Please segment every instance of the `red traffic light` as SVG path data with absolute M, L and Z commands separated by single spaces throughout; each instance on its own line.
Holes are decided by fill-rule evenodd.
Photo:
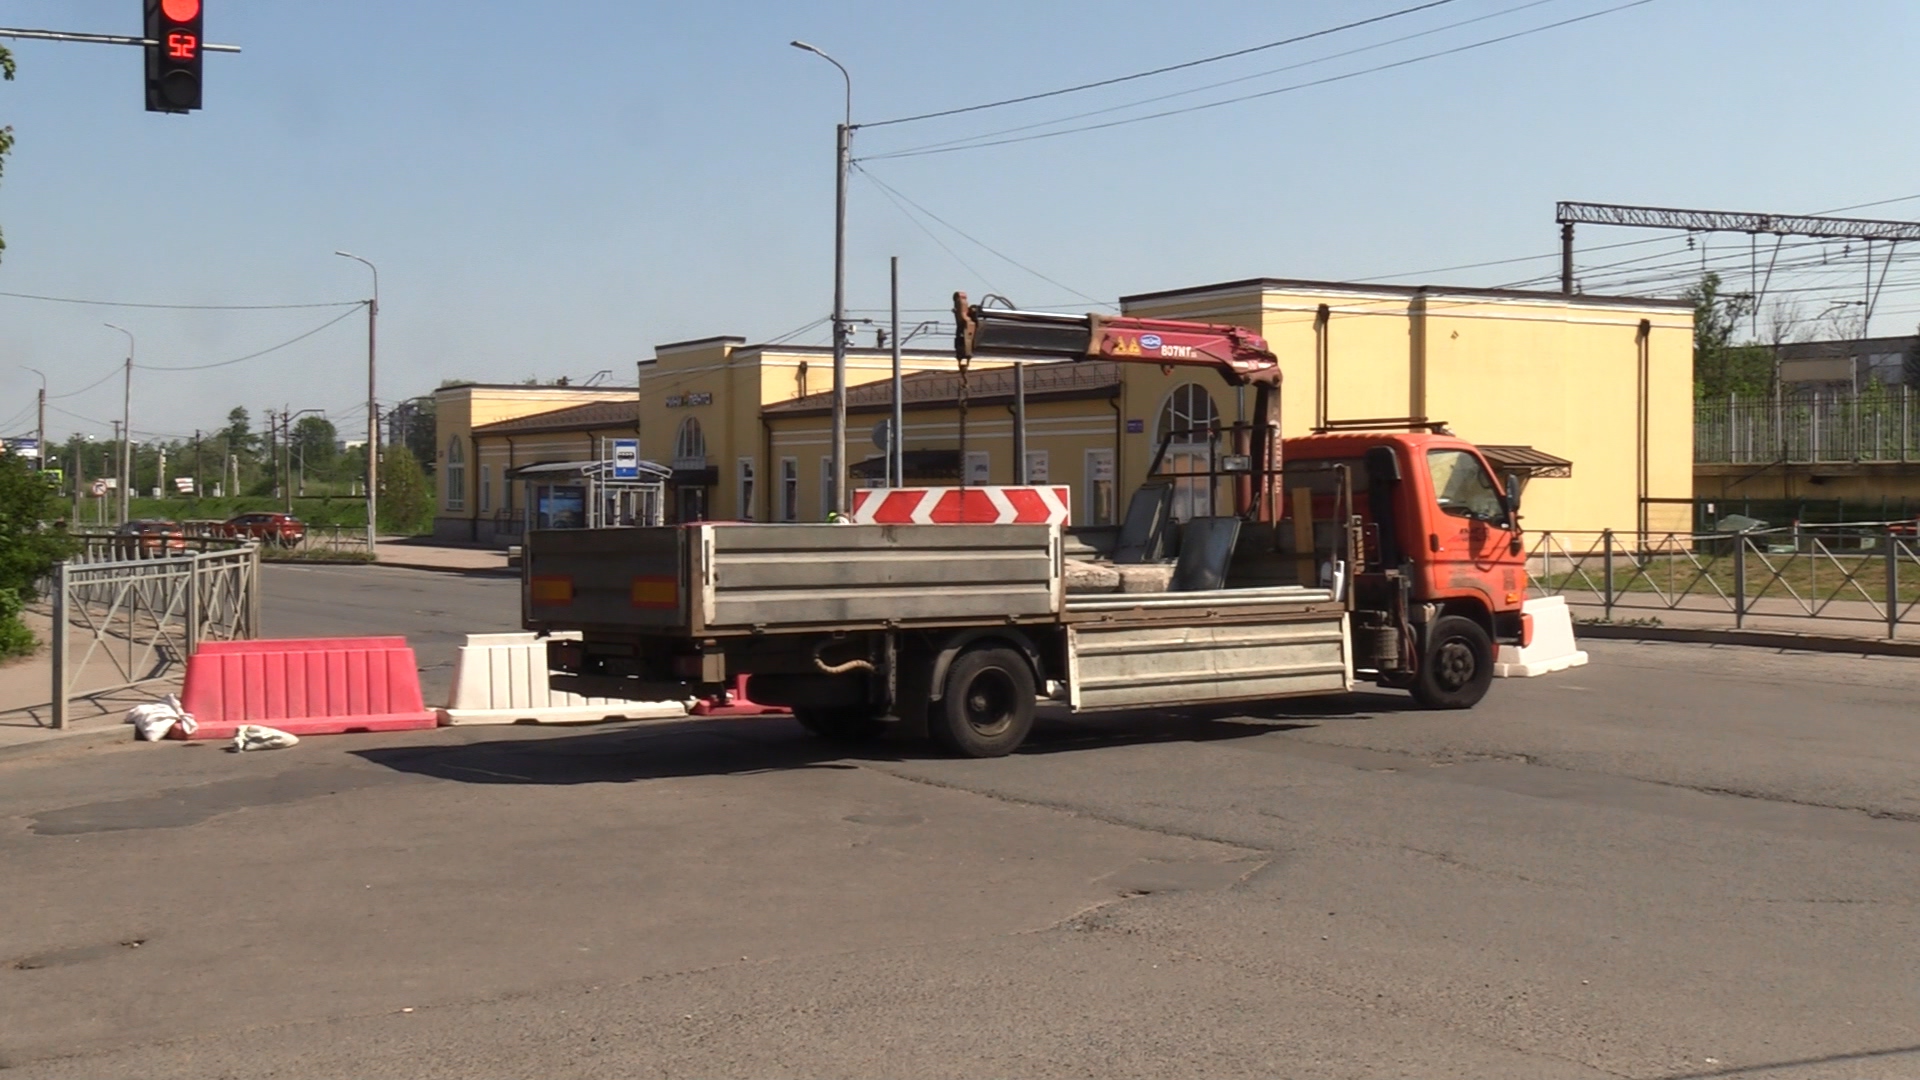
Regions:
M 161 6 L 162 12 L 167 19 L 173 22 L 188 22 L 199 16 L 201 9 L 200 0 L 162 0 Z

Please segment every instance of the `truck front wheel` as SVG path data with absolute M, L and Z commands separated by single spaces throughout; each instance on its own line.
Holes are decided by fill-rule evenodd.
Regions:
M 1490 636 L 1476 621 L 1458 616 L 1445 616 L 1433 623 L 1426 636 L 1426 645 L 1411 688 L 1413 696 L 1423 706 L 1433 709 L 1470 709 L 1484 697 L 1492 680 L 1493 652 Z
M 930 719 L 933 737 L 948 750 L 964 756 L 979 758 L 1005 756 L 1019 747 L 1031 730 L 1036 705 L 1034 675 L 1025 657 L 1011 648 L 978 648 L 962 654 L 949 667 L 941 700 Z

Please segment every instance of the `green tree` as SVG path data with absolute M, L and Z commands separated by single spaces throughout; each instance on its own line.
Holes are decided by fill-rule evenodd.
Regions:
M 229 411 L 227 426 L 223 433 L 228 453 L 241 453 L 250 448 L 253 442 L 248 411 L 243 407 L 236 407 Z
M 0 80 L 9 81 L 14 80 L 16 68 L 14 58 L 8 49 L 0 45 Z M 14 137 L 11 125 L 0 126 L 0 174 L 3 174 L 5 158 L 12 150 L 14 143 Z M 0 253 L 4 253 L 5 247 L 4 234 L 0 232 Z
M 380 460 L 379 528 L 392 534 L 417 535 L 431 531 L 434 511 L 433 497 L 425 475 L 414 455 L 399 448 L 389 447 Z
M 1754 299 L 1750 294 L 1724 291 L 1719 274 L 1709 271 L 1685 296 L 1694 304 L 1694 380 L 1697 399 L 1721 399 L 1731 393 L 1759 396 L 1771 391 L 1774 381 L 1774 358 L 1771 350 L 1751 342 L 1737 341 L 1739 324 L 1754 313 Z
M 0 657 L 30 652 L 36 642 L 18 617 L 25 604 L 35 599 L 35 587 L 55 563 L 69 554 L 73 545 L 63 528 L 48 524 L 61 515 L 62 504 L 55 489 L 24 458 L 17 455 L 0 455 Z
M 332 422 L 320 416 L 307 416 L 300 419 L 294 426 L 292 437 L 294 452 L 302 467 L 311 474 L 323 472 L 332 465 L 337 455 L 336 443 L 338 438 L 336 429 Z

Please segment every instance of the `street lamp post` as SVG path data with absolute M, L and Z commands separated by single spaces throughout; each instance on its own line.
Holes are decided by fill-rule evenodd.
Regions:
M 125 334 L 129 340 L 124 372 L 121 462 L 119 486 L 119 517 L 122 524 L 130 519 L 130 500 L 132 481 L 132 435 L 130 421 L 131 376 L 135 351 L 135 338 L 131 332 L 114 324 L 103 324 L 107 327 Z
M 832 445 L 833 500 L 834 510 L 843 516 L 851 503 L 846 482 L 846 361 L 845 270 L 846 197 L 853 126 L 851 120 L 851 78 L 846 68 L 827 53 L 807 43 L 796 40 L 789 43 L 794 47 L 821 57 L 834 65 L 841 72 L 846 87 L 844 120 L 836 129 L 836 190 L 834 295 L 832 321 L 833 346 Z
M 373 293 L 368 302 L 368 342 L 367 355 L 368 377 L 368 397 L 367 402 L 368 420 L 366 486 L 367 527 L 366 539 L 368 554 L 373 555 L 376 549 L 378 415 L 376 392 L 376 337 L 379 294 L 377 267 L 369 260 L 344 251 L 337 251 L 333 254 L 361 262 L 371 270 L 373 275 Z

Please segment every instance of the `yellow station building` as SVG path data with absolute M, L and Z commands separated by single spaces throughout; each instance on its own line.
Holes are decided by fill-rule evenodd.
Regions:
M 1256 279 L 1122 297 L 1125 314 L 1236 324 L 1264 335 L 1283 364 L 1283 433 L 1300 436 L 1332 421 L 1428 419 L 1487 448 L 1498 470 L 1527 477 L 1524 517 L 1529 530 L 1667 529 L 1688 527 L 1692 489 L 1692 312 L 1686 302 L 1533 292 Z M 638 437 L 642 457 L 667 469 L 667 519 L 823 520 L 831 505 L 831 352 L 824 348 L 748 344 L 739 337 L 715 337 L 660 346 L 639 365 L 639 387 L 557 408 L 545 400 L 514 407 L 512 417 L 469 405 L 476 422 L 460 428 L 458 408 L 440 411 L 442 533 L 510 543 L 532 508 L 484 486 L 534 465 L 588 454 L 614 436 Z M 1016 483 L 1013 403 L 1016 369 L 1026 392 L 1026 480 L 1071 487 L 1075 523 L 1115 523 L 1167 434 L 1243 419 L 1252 399 L 1205 369 L 1105 363 L 971 364 L 963 382 L 949 351 L 915 351 L 903 354 L 907 482 L 918 485 Z M 885 350 L 856 348 L 848 353 L 848 457 L 855 485 L 883 484 L 884 463 L 875 427 L 891 413 L 890 360 Z M 1202 435 L 1170 442 L 1163 471 L 1190 469 L 1210 450 Z M 1181 516 L 1215 511 L 1204 489 L 1175 500 Z M 449 459 L 456 446 L 479 468 Z M 493 390 L 472 388 L 475 403 Z

